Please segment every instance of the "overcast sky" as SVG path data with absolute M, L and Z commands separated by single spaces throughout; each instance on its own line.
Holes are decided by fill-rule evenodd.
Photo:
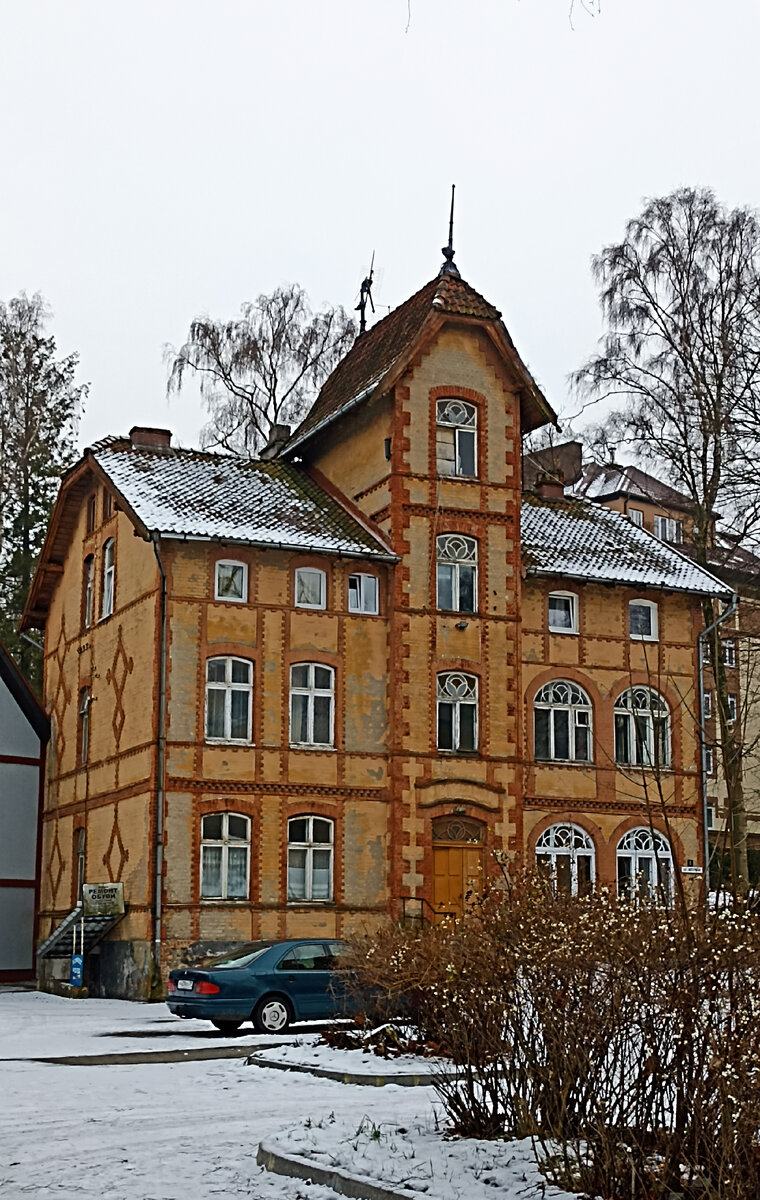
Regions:
M 456 260 L 464 277 L 501 309 L 518 348 L 557 410 L 569 412 L 566 376 L 592 351 L 601 329 L 589 264 L 592 253 L 619 236 L 643 199 L 684 184 L 710 184 L 728 204 L 760 204 L 758 137 L 759 0 L 602 0 L 602 14 L 592 19 L 566 0 L 409 0 L 376 0 L 48 0 L 0 0 L 0 120 L 2 124 L 2 185 L 0 189 L 0 298 L 39 289 L 54 309 L 52 327 L 62 351 L 77 350 L 91 390 L 80 432 L 82 445 L 136 423 L 169 425 L 184 445 L 196 444 L 204 414 L 193 391 L 166 402 L 163 345 L 181 343 L 193 315 L 232 317 L 242 301 L 287 281 L 300 281 L 314 301 L 353 305 L 373 248 L 376 252 L 379 314 L 401 302 L 437 272 L 446 235 L 450 184 L 457 183 Z

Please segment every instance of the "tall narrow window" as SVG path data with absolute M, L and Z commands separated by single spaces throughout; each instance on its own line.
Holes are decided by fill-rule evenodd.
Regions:
M 348 604 L 349 612 L 375 615 L 379 613 L 378 594 L 378 578 L 374 575 L 363 573 L 358 573 L 349 575 L 348 588 Z
M 300 816 L 288 820 L 288 854 L 287 891 L 288 901 L 331 901 L 333 894 L 333 857 L 334 821 L 316 816 Z
M 94 557 L 89 555 L 84 559 L 83 570 L 82 620 L 83 627 L 87 629 L 91 627 L 93 621 L 94 611 L 95 565 Z
M 548 627 L 551 632 L 560 633 L 578 633 L 578 598 L 574 593 L 564 592 L 553 592 L 549 594 L 548 607 Z
M 653 641 L 658 640 L 658 612 L 656 602 L 636 599 L 629 602 L 629 634 L 632 640 Z
M 551 760 L 589 762 L 591 758 L 591 705 L 588 695 L 577 685 L 571 681 L 557 680 L 544 685 L 536 696 L 534 704 L 535 739 L 535 759 L 540 760 Z
M 102 590 L 101 599 L 101 619 L 108 617 L 114 612 L 115 581 L 115 544 L 112 538 L 106 541 L 103 547 Z
M 714 747 L 705 747 L 705 773 L 710 776 L 715 773 L 714 760 Z
M 104 522 L 110 519 L 113 514 L 113 498 L 112 493 L 107 489 L 103 489 L 103 518 Z
M 703 697 L 703 718 L 706 720 L 712 718 L 712 692 L 706 691 Z
M 89 688 L 80 689 L 78 710 L 79 720 L 79 765 L 86 765 L 89 757 L 90 733 L 90 715 L 91 693 Z
M 303 746 L 333 746 L 334 672 L 332 668 L 314 663 L 301 663 L 292 665 L 290 673 L 291 693 L 290 726 L 290 740 L 292 744 Z
M 645 687 L 634 687 L 623 693 L 615 702 L 614 710 L 615 730 L 615 756 L 617 764 L 653 767 L 667 766 L 670 761 L 669 711 L 664 699 L 652 689 Z
M 87 498 L 86 517 L 86 529 L 87 533 L 93 532 L 96 526 L 96 496 L 94 493 Z
M 663 835 L 646 827 L 641 827 L 629 831 L 619 842 L 617 852 L 617 871 L 618 893 L 621 897 L 637 897 L 643 899 L 655 899 L 662 903 L 668 904 L 672 898 L 673 880 L 673 868 L 671 848 Z
M 326 576 L 324 571 L 313 568 L 297 568 L 295 572 L 295 606 L 317 609 L 324 609 L 326 605 Z
M 249 743 L 252 735 L 252 685 L 253 665 L 250 661 L 235 657 L 217 657 L 206 660 L 206 739 Z
M 737 695 L 730 692 L 727 696 L 727 721 L 730 723 L 734 723 L 737 718 Z
M 478 679 L 474 676 L 457 672 L 437 675 L 437 745 L 440 750 L 464 752 L 477 750 L 477 721 Z
M 436 418 L 437 422 L 436 437 L 437 469 L 439 475 L 473 477 L 477 474 L 476 436 L 477 430 L 477 410 L 474 406 L 458 399 L 445 399 L 437 401 Z
M 723 661 L 725 666 L 732 668 L 736 666 L 736 652 L 735 643 L 733 640 L 727 639 L 722 642 Z
M 536 856 L 538 869 L 551 880 L 553 889 L 572 896 L 588 893 L 593 885 L 595 873 L 595 851 L 592 839 L 584 830 L 574 824 L 557 824 L 551 826 L 541 834 L 536 845 Z
M 201 897 L 205 899 L 247 899 L 249 891 L 250 818 L 232 813 L 215 813 L 202 816 L 201 827 Z
M 218 560 L 215 565 L 215 600 L 242 602 L 247 601 L 248 571 L 247 564 L 229 560 Z
M 458 534 L 444 534 L 436 538 L 437 560 L 437 607 L 442 610 L 472 613 L 476 612 L 477 580 L 477 540 Z
M 81 903 L 86 873 L 86 828 L 80 827 L 75 834 L 76 872 L 76 902 Z
M 631 522 L 639 527 L 643 527 L 643 510 L 633 508 L 629 508 L 628 512 L 628 516 Z

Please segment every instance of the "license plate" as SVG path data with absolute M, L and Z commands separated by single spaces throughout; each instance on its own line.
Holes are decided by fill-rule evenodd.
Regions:
M 185 979 L 181 979 L 177 981 L 177 986 L 178 990 L 184 990 L 188 991 L 193 989 L 194 981 Z

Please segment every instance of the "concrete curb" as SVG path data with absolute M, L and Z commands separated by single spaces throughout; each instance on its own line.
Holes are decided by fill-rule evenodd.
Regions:
M 155 1063 L 169 1063 L 243 1058 L 251 1054 L 251 1044 L 234 1045 L 168 1050 L 121 1052 L 99 1054 L 0 1059 L 0 1062 L 34 1062 L 52 1065 L 83 1066 L 140 1065 Z M 273 1042 L 262 1048 L 275 1048 L 289 1043 Z
M 360 1200 L 430 1200 L 422 1193 L 405 1189 L 399 1192 L 366 1178 L 353 1176 L 342 1170 L 318 1165 L 307 1159 L 296 1155 L 287 1155 L 261 1141 L 257 1154 L 257 1163 L 272 1173 L 324 1185 L 338 1194 Z
M 432 1086 L 437 1077 L 435 1073 L 423 1074 L 400 1074 L 378 1075 L 359 1074 L 315 1066 L 280 1062 L 261 1057 L 255 1053 L 246 1060 L 247 1064 L 322 1077 L 346 1084 L 379 1087 L 395 1084 L 404 1087 Z

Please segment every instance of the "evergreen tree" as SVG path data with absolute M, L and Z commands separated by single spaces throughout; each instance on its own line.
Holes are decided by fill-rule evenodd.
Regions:
M 16 632 L 44 538 L 61 475 L 74 461 L 76 422 L 88 387 L 74 382 L 79 355 L 57 359 L 55 339 L 45 333 L 50 313 L 42 296 L 21 294 L 0 307 L 0 638 L 35 691 L 41 692 L 41 654 Z

